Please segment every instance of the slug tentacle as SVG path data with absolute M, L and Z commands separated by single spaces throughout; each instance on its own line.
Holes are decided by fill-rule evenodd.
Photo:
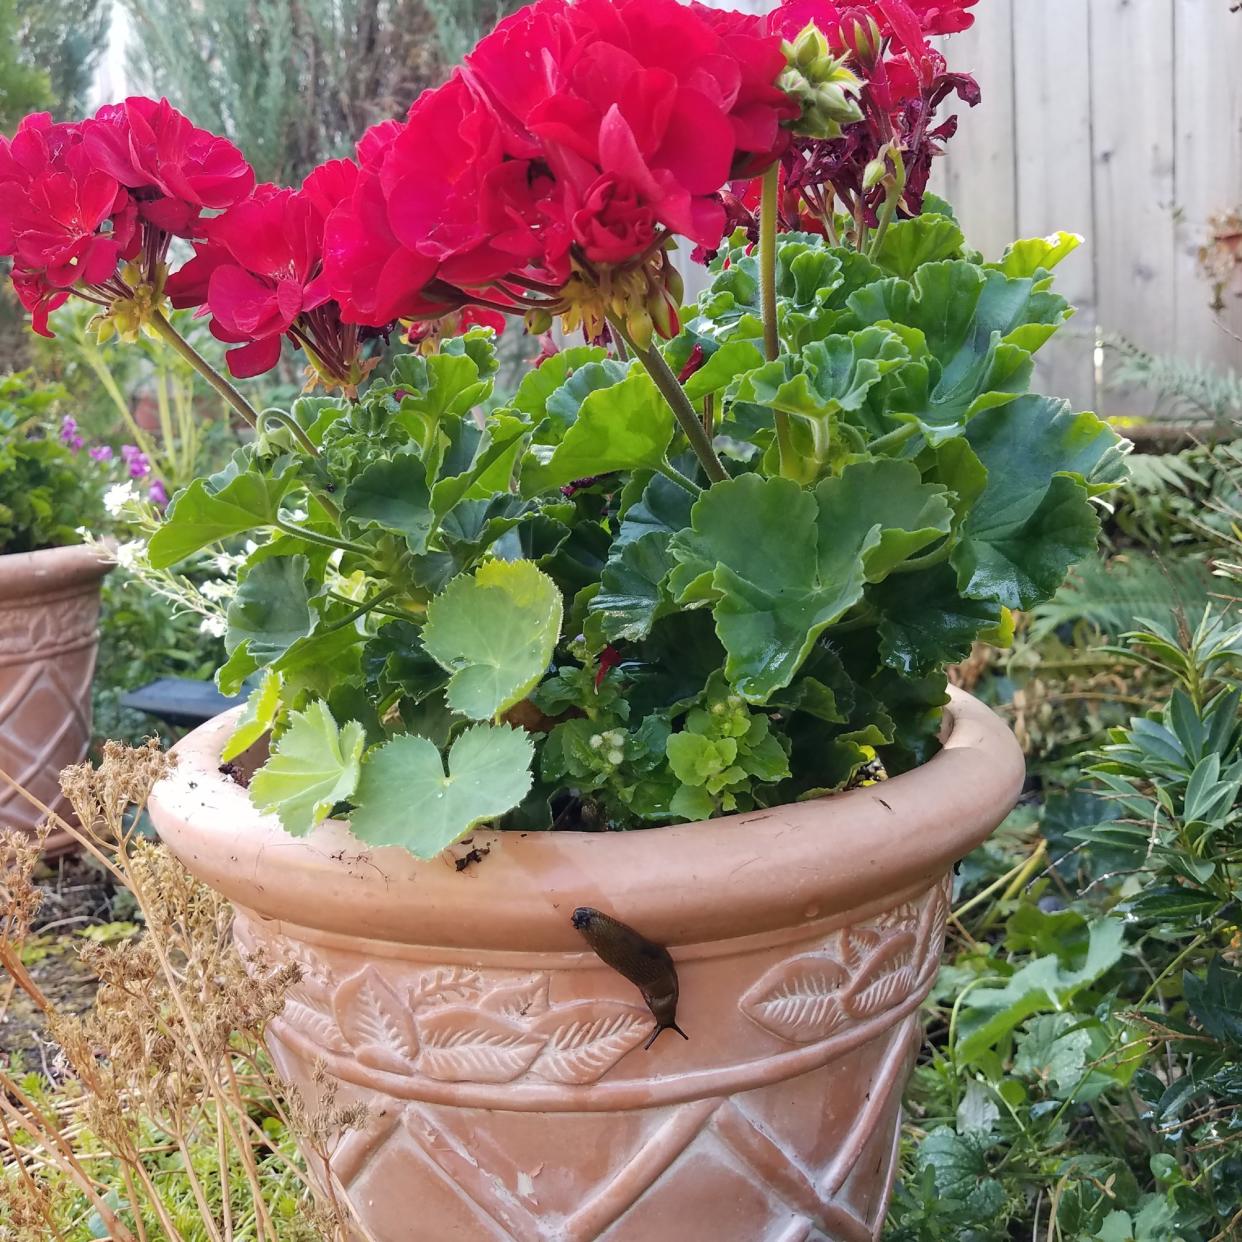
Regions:
M 676 1016 L 679 994 L 679 985 L 675 966 L 667 949 L 648 940 L 633 929 L 608 915 L 589 907 L 578 907 L 571 916 L 573 924 L 601 960 L 636 986 L 658 1024 L 644 1047 L 649 1050 L 663 1030 L 674 1030 L 686 1040 L 690 1037 L 677 1025 Z

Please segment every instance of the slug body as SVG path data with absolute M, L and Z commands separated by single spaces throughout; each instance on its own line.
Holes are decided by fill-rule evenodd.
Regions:
M 676 970 L 670 954 L 665 948 L 650 941 L 628 926 L 591 907 L 580 907 L 573 912 L 572 923 L 601 960 L 636 986 L 658 1024 L 644 1047 L 649 1049 L 664 1029 L 676 1031 L 684 1040 L 689 1038 L 676 1022 L 679 988 Z

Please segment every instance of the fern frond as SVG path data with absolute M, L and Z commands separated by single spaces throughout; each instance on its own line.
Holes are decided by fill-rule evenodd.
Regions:
M 1220 372 L 1204 364 L 1148 353 L 1122 337 L 1107 337 L 1103 344 L 1116 360 L 1106 381 L 1110 388 L 1137 385 L 1149 390 L 1157 399 L 1162 409 L 1161 416 L 1174 421 L 1201 421 L 1205 419 L 1218 423 L 1242 421 L 1242 377 L 1234 372 Z
M 1191 617 L 1200 615 L 1214 600 L 1242 598 L 1242 586 L 1214 576 L 1206 557 L 1163 560 L 1152 555 L 1132 554 L 1105 560 L 1099 557 L 1082 562 L 1054 598 L 1029 614 L 1031 640 L 1036 642 L 1063 626 L 1088 625 L 1106 639 L 1115 639 L 1138 627 L 1140 617 L 1168 618 L 1180 612 Z

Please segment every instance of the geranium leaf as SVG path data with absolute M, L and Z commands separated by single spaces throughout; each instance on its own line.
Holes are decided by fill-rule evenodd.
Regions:
M 393 382 L 402 393 L 398 411 L 399 417 L 436 421 L 446 417 L 462 417 L 491 394 L 491 380 L 481 378 L 478 362 L 466 353 L 456 354 L 442 351 L 428 356 L 415 353 L 398 354 L 393 365 Z
M 431 488 L 431 509 L 436 519 L 440 520 L 464 499 L 469 497 L 485 500 L 508 492 L 514 464 L 522 448 L 521 439 L 530 429 L 522 419 L 500 413 L 489 417 L 486 438 L 480 445 L 468 469 L 459 474 L 439 479 Z
M 669 606 L 661 585 L 676 563 L 668 550 L 670 535 L 665 532 L 653 531 L 623 545 L 617 554 L 610 558 L 602 573 L 600 591 L 592 598 L 587 612 L 598 619 L 601 637 L 609 641 L 627 640 L 634 641 L 647 637 L 656 621 Z
M 313 622 L 306 582 L 309 561 L 303 555 L 265 559 L 252 566 L 241 582 L 227 613 L 228 625 L 225 647 L 232 658 L 217 677 L 223 693 L 236 693 L 241 681 L 258 667 L 271 663 L 288 650 L 293 643 L 311 633 Z
M 460 575 L 429 605 L 422 637 L 425 650 L 452 675 L 448 687 L 448 703 L 453 710 L 477 720 L 492 719 L 525 697 L 546 672 L 560 631 L 563 609 L 561 593 L 553 581 L 531 562 L 490 561 L 481 566 L 473 576 Z
M 969 426 L 965 437 L 988 473 L 988 484 L 970 514 L 952 558 L 962 592 L 974 598 L 994 600 L 1010 608 L 1027 609 L 1051 597 L 1060 586 L 1069 568 L 1095 548 L 1101 523 L 1088 497 L 1105 491 L 1126 476 L 1125 453 L 1119 435 L 1092 414 L 1074 414 L 1067 403 L 1037 396 L 1029 396 L 980 415 Z
M 600 347 L 578 346 L 558 352 L 525 374 L 511 402 L 513 408 L 526 415 L 534 422 L 540 422 L 548 413 L 548 400 L 576 371 L 590 363 L 607 359 L 607 351 Z
M 528 497 L 572 482 L 578 479 L 616 471 L 655 468 L 662 464 L 675 430 L 674 416 L 647 373 L 636 369 L 621 383 L 591 392 L 583 401 L 576 418 L 546 463 L 528 456 L 522 475 L 522 493 Z
M 316 700 L 303 711 L 292 713 L 288 726 L 273 747 L 269 760 L 251 779 L 250 799 L 259 810 L 276 813 L 286 831 L 297 836 L 305 836 L 330 813 L 334 805 L 351 798 L 358 783 L 365 740 L 364 727 L 352 720 L 340 729 L 325 703 Z
M 1015 242 L 1008 247 L 998 263 L 986 265 L 989 269 L 997 270 L 1010 277 L 1033 277 L 1042 272 L 1048 272 L 1081 246 L 1085 240 L 1079 235 L 1061 231 L 1045 238 L 1024 239 Z
M 897 562 L 948 532 L 952 514 L 942 488 L 922 483 L 916 466 L 886 460 L 847 466 L 840 477 L 822 481 L 811 494 L 789 480 L 748 475 L 713 487 L 693 507 L 693 529 L 675 534 L 669 547 L 679 563 L 670 576 L 669 589 L 679 603 L 711 602 L 718 635 L 727 651 L 726 675 L 739 694 L 759 704 L 790 683 L 820 635 L 860 601 L 868 574 L 881 577 Z
M 405 453 L 386 459 L 380 459 L 365 468 L 346 490 L 343 502 L 343 513 L 364 528 L 378 528 L 403 536 L 411 552 L 419 554 L 425 551 L 434 520 L 424 464 L 416 455 Z
M 698 401 L 729 386 L 738 376 L 763 364 L 763 357 L 756 345 L 748 341 L 728 342 L 710 356 L 701 368 L 688 378 L 684 386 L 687 395 L 691 401 Z
M 212 491 L 208 480 L 197 479 L 176 497 L 163 523 L 150 540 L 147 553 L 151 566 L 157 569 L 167 568 L 202 548 L 226 538 L 271 526 L 275 523 L 282 501 L 297 481 L 296 471 L 287 468 L 277 475 L 249 469 L 233 478 L 217 491 Z
M 257 742 L 270 731 L 280 708 L 281 675 L 276 671 L 270 668 L 265 671 L 259 686 L 250 694 L 245 708 L 221 753 L 222 762 L 230 762 Z
M 363 767 L 350 824 L 354 835 L 370 846 L 401 846 L 420 858 L 430 859 L 469 833 L 477 824 L 496 818 L 520 803 L 530 788 L 534 745 L 526 732 L 507 727 L 478 724 L 463 732 L 449 749 L 447 774 L 439 749 L 425 737 L 400 735 L 373 752 Z
M 924 264 L 956 257 L 960 254 L 965 242 L 964 236 L 955 221 L 943 215 L 925 213 L 920 216 L 891 224 L 872 258 L 884 271 L 907 280 Z
M 943 565 L 915 574 L 891 577 L 868 592 L 868 600 L 881 611 L 883 618 L 880 623 L 881 656 L 887 665 L 909 675 L 919 675 L 968 658 L 974 642 L 1002 622 L 1002 609 L 994 601 L 966 599 L 959 593 L 956 575 L 950 566 Z
M 811 418 L 860 409 L 870 389 L 886 374 L 908 362 L 910 356 L 899 336 L 880 328 L 870 328 L 848 336 L 836 335 L 807 345 L 802 352 L 760 367 L 742 378 L 736 399 Z

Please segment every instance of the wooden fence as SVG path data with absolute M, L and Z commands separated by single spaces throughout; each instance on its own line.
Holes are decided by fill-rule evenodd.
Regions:
M 942 43 L 951 66 L 975 74 L 984 92 L 980 107 L 962 112 L 961 129 L 936 173 L 935 188 L 953 203 L 973 245 L 993 256 L 1015 237 L 1044 235 L 1060 229 L 1083 234 L 1088 243 L 1060 268 L 1059 290 L 1079 307 L 1078 315 L 1041 357 L 1039 384 L 1044 390 L 1110 413 L 1138 412 L 1137 397 L 1108 393 L 1100 382 L 1096 345 L 1099 334 L 1121 333 L 1144 348 L 1242 369 L 1242 345 L 1227 335 L 1210 308 L 1211 290 L 1198 271 L 1197 256 L 1210 214 L 1242 203 L 1242 11 L 1230 12 L 1234 0 L 979 0 L 975 27 Z M 1242 335 L 1242 299 L 1234 297 L 1222 321 Z M 767 10 L 768 0 L 712 0 L 723 6 Z

